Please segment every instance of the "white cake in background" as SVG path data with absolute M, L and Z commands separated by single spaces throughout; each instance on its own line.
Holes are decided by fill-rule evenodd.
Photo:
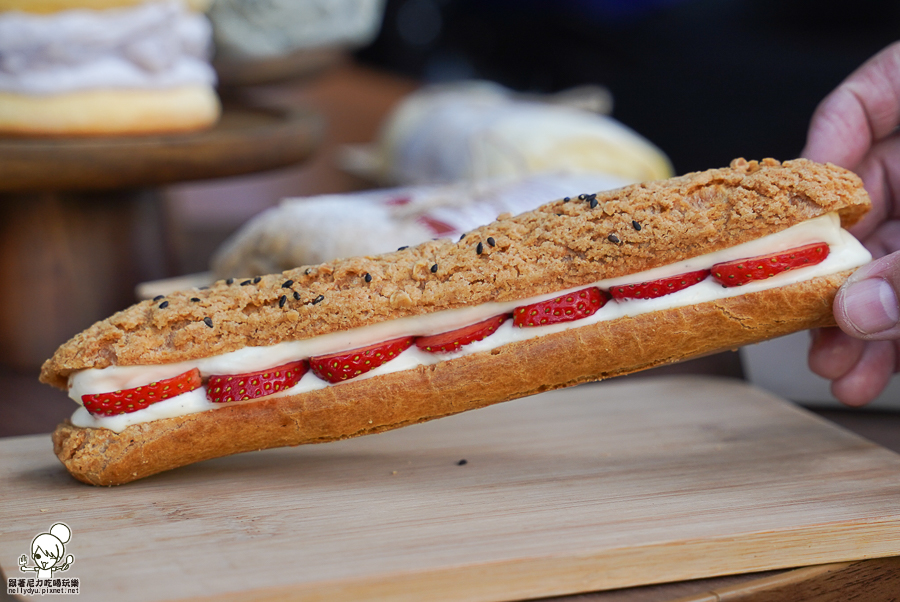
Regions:
M 20 0 L 2 5 L 11 9 L 0 13 L 0 132 L 39 135 L 99 135 L 165 133 L 205 128 L 217 120 L 220 109 L 214 86 L 217 78 L 208 60 L 211 52 L 211 28 L 205 16 L 179 1 L 136 2 L 132 0 L 34 1 Z

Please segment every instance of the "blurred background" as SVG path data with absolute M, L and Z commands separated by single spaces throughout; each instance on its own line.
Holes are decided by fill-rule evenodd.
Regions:
M 208 11 L 215 29 L 215 64 L 220 74 L 218 92 L 226 106 L 249 105 L 310 112 L 322 118 L 324 130 L 312 155 L 298 164 L 241 176 L 166 184 L 127 218 L 124 229 L 154 226 L 153 240 L 135 236 L 143 260 L 127 268 L 127 282 L 157 285 L 178 277 L 208 277 L 214 253 L 252 219 L 290 197 L 345 193 L 410 183 L 385 181 L 348 166 L 347 148 L 383 143 L 387 118 L 411 93 L 430 85 L 483 79 L 501 85 L 518 99 L 561 100 L 609 117 L 658 149 L 670 162 L 669 169 L 676 174 L 727 165 L 734 157 L 792 159 L 804 145 L 808 121 L 819 101 L 867 58 L 900 37 L 900 4 L 892 0 L 606 0 L 404 0 L 333 2 L 260 3 L 218 0 Z M 7 361 L 0 380 L 0 436 L 49 431 L 73 409 L 66 395 L 36 383 L 38 361 Z M 673 369 L 760 379 L 776 390 L 784 384 L 767 378 L 773 367 L 730 353 Z M 827 384 L 812 381 L 784 394 L 800 401 L 828 403 Z M 55 331 L 53 342 L 39 351 L 46 354 L 92 321 L 80 315 Z M 130 285 L 95 320 L 136 300 Z M 273 10 L 294 11 L 296 19 L 262 17 L 267 3 Z M 315 15 L 335 31 L 309 25 Z M 4 198 L 6 216 L 12 215 L 11 200 Z M 797 356 L 797 338 L 786 353 Z
M 378 39 L 355 54 L 360 62 L 423 81 L 442 81 L 466 78 L 486 78 L 517 90 L 548 93 L 586 84 L 606 85 L 614 99 L 613 116 L 655 143 L 669 155 L 678 174 L 726 164 L 735 156 L 788 158 L 796 156 L 803 146 L 808 120 L 817 103 L 859 64 L 898 37 L 900 30 L 900 4 L 886 0 L 839 1 L 831 0 L 389 0 Z
M 341 94 L 327 87 L 355 78 L 369 96 L 328 100 L 353 106 L 354 111 L 374 113 L 370 123 L 355 123 L 356 131 L 344 131 L 345 120 L 329 119 L 329 138 L 318 160 L 332 160 L 327 143 L 372 141 L 386 107 L 397 93 L 424 84 L 476 79 L 492 80 L 518 92 L 550 94 L 589 84 L 606 87 L 612 96 L 611 116 L 658 146 L 670 159 L 676 174 L 726 165 L 735 157 L 788 159 L 799 155 L 811 114 L 820 100 L 861 63 L 898 37 L 900 30 L 900 4 L 886 0 L 863 0 L 856 2 L 792 0 L 387 0 L 376 38 L 307 81 L 282 86 L 327 113 L 339 111 L 316 95 Z M 191 211 L 184 228 L 211 229 L 209 247 L 219 243 L 230 224 L 232 229 L 260 207 L 274 204 L 282 196 L 332 192 L 366 183 L 310 176 L 316 165 L 305 165 L 272 181 L 270 190 L 235 195 L 237 207 L 223 213 L 219 185 L 197 185 L 172 191 L 177 198 L 175 211 Z M 195 223 L 194 207 L 204 206 L 204 190 L 215 190 L 214 203 L 223 223 Z M 200 271 L 209 266 L 207 254 L 190 249 L 180 258 L 182 271 Z M 362 80 L 372 74 L 400 78 L 367 86 Z

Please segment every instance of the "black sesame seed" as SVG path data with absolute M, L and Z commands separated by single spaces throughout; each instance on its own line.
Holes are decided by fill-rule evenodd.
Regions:
M 635 220 L 633 220 L 632 223 L 633 228 L 637 231 L 640 231 L 641 229 L 642 228 L 640 223 L 639 223 Z
M 590 200 L 590 208 L 593 209 L 597 207 L 598 203 L 598 202 L 595 197 Z
M 479 242 L 476 248 L 476 254 L 481 255 L 483 252 L 483 244 L 480 242 Z
M 294 283 L 294 281 L 292 280 L 287 280 L 280 286 L 283 288 L 290 288 Z
M 489 237 L 487 238 L 487 242 L 491 247 L 495 247 L 496 245 L 496 243 L 493 237 Z
M 595 193 L 593 193 L 591 194 L 586 195 L 586 200 L 592 201 L 597 198 Z
M 460 241 L 464 239 L 466 235 L 466 233 L 462 233 L 460 236 L 459 241 L 460 239 Z
M 154 303 L 155 302 L 160 300 L 164 298 L 164 295 L 157 295 L 157 296 L 153 298 Z
M 430 268 L 430 270 L 432 273 L 436 273 L 438 270 L 438 266 L 439 265 L 435 264 Z
M 466 459 L 462 459 L 457 462 L 457 465 L 461 466 L 467 464 L 467 460 Z
M 169 301 L 164 301 L 159 305 L 159 309 L 164 309 L 168 307 L 169 305 Z
M 620 241 L 618 237 L 614 234 L 610 234 L 608 237 L 608 240 L 613 243 L 619 243 Z
M 226 284 L 229 285 L 233 284 L 234 280 L 234 278 L 229 278 L 226 280 Z
M 324 296 L 322 295 L 320 295 L 316 297 L 311 303 L 315 305 L 324 300 Z
M 211 318 L 209 317 L 204 317 L 203 320 L 206 325 L 211 328 L 213 327 L 213 322 Z
M 262 279 L 259 275 L 252 280 L 253 284 L 258 284 L 261 280 Z
M 563 202 L 567 203 L 571 200 L 570 197 L 564 197 Z
M 282 295 L 279 300 L 278 304 L 280 308 L 283 308 L 287 300 L 287 296 L 286 295 Z
M 190 300 L 193 302 L 199 302 L 201 298 L 193 297 Z
M 246 286 L 251 284 L 253 282 L 250 280 L 245 280 L 240 283 L 241 286 Z
M 372 278 L 371 274 L 367 273 L 366 273 L 364 277 L 365 282 L 367 283 L 371 282 Z
M 300 300 L 301 296 L 299 292 L 295 291 L 293 293 L 294 300 Z
M 397 249 L 399 251 L 400 251 L 404 250 L 408 248 L 408 246 L 402 246 Z
M 311 273 L 312 269 L 313 268 L 307 268 L 305 271 L 305 275 L 309 275 Z
M 578 197 L 579 200 L 584 200 L 586 199 L 586 195 L 584 194 L 580 194 Z

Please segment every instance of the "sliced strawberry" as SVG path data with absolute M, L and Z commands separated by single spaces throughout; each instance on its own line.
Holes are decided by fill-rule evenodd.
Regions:
M 300 360 L 277 367 L 252 373 L 233 375 L 210 375 L 207 385 L 207 398 L 210 402 L 221 403 L 242 400 L 247 400 L 269 395 L 289 388 L 297 384 L 308 369 L 306 361 Z
M 606 304 L 610 297 L 607 293 L 595 287 L 591 287 L 552 299 L 516 308 L 513 313 L 515 326 L 524 327 L 547 325 L 576 320 L 590 316 Z
M 823 242 L 806 245 L 785 251 L 749 258 L 720 263 L 713 266 L 711 270 L 714 278 L 724 286 L 728 287 L 739 286 L 753 281 L 766 279 L 782 272 L 796 268 L 814 265 L 823 261 L 829 255 L 829 246 Z
M 396 357 L 413 344 L 415 337 L 409 336 L 375 344 L 362 348 L 311 358 L 310 363 L 313 373 L 320 378 L 331 383 L 336 383 L 356 377 L 382 365 Z
M 671 277 L 635 284 L 616 286 L 610 289 L 611 296 L 616 300 L 635 299 L 650 299 L 659 297 L 685 289 L 704 280 L 710 274 L 710 270 L 699 270 Z
M 478 323 L 448 332 L 435 335 L 420 337 L 416 339 L 415 343 L 418 348 L 433 353 L 452 352 L 469 343 L 482 340 L 495 332 L 498 327 L 507 319 L 509 315 L 503 314 Z
M 150 405 L 168 398 L 197 389 L 202 385 L 199 369 L 193 369 L 177 376 L 135 388 L 105 393 L 82 395 L 83 406 L 93 415 L 110 416 L 134 412 L 146 408 Z

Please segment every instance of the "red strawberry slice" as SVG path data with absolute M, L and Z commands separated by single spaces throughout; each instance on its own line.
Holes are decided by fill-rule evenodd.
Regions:
M 356 377 L 380 366 L 396 357 L 413 344 L 415 337 L 409 336 L 371 345 L 366 347 L 312 358 L 310 360 L 311 369 L 316 376 L 333 384 Z
M 552 299 L 516 308 L 513 313 L 515 326 L 526 327 L 547 325 L 581 319 L 590 316 L 606 304 L 610 297 L 607 293 L 595 287 L 591 287 Z
M 714 278 L 724 286 L 728 287 L 739 286 L 753 281 L 766 279 L 782 272 L 801 267 L 811 266 L 821 262 L 829 255 L 829 246 L 823 242 L 806 245 L 785 251 L 749 258 L 720 263 L 713 266 L 711 270 Z
M 463 346 L 476 341 L 480 341 L 494 333 L 499 326 L 506 321 L 509 315 L 503 314 L 459 329 L 435 335 L 420 337 L 416 339 L 415 343 L 418 348 L 432 353 L 453 352 Z
M 241 400 L 247 400 L 265 396 L 287 389 L 297 384 L 308 369 L 307 362 L 300 360 L 274 368 L 257 372 L 234 375 L 210 375 L 207 385 L 207 399 L 214 403 L 223 403 Z
M 193 369 L 189 371 L 174 377 L 134 388 L 105 393 L 82 395 L 82 401 L 84 406 L 91 414 L 103 416 L 110 416 L 134 412 L 146 408 L 151 404 L 197 389 L 202 385 L 199 369 Z
M 699 270 L 671 277 L 635 284 L 616 286 L 610 289 L 611 296 L 616 300 L 637 299 L 650 299 L 659 297 L 685 289 L 704 280 L 710 274 L 710 270 Z

